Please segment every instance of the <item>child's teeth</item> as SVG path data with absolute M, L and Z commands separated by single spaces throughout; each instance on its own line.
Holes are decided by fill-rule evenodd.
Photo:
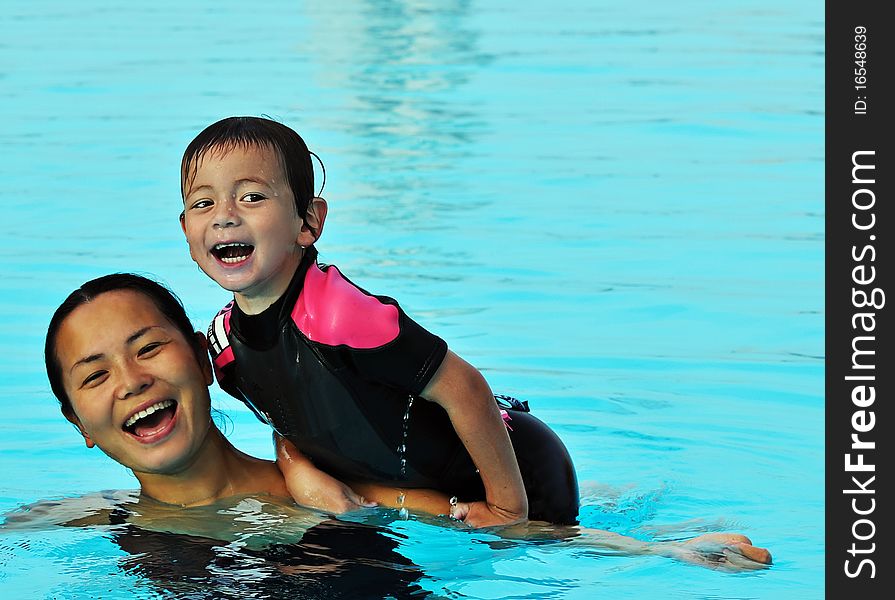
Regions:
M 242 243 L 234 242 L 232 243 L 223 243 L 215 245 L 214 250 L 216 257 L 223 262 L 227 264 L 234 264 L 242 262 L 248 259 L 252 252 L 253 245 Z

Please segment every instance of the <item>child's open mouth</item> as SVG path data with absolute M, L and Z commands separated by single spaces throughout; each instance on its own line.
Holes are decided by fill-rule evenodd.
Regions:
M 127 432 L 139 438 L 148 438 L 163 431 L 170 426 L 176 412 L 177 403 L 173 399 L 168 399 L 156 403 L 136 413 L 126 420 L 122 427 Z
M 226 264 L 236 264 L 247 260 L 253 252 L 254 246 L 247 244 L 235 242 L 231 243 L 216 244 L 211 251 L 214 256 Z

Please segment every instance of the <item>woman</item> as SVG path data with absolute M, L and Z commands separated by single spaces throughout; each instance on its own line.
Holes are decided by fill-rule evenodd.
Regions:
M 211 421 L 209 389 L 213 379 L 204 336 L 194 331 L 179 301 L 168 289 L 146 278 L 129 274 L 113 274 L 89 281 L 70 295 L 55 312 L 47 332 L 45 358 L 49 380 L 66 418 L 78 428 L 88 447 L 97 446 L 113 459 L 132 470 L 141 485 L 141 496 L 153 502 L 184 507 L 206 506 L 232 496 L 249 495 L 282 503 L 290 500 L 284 481 L 275 463 L 248 456 L 232 446 Z M 771 562 L 769 551 L 753 546 L 746 536 L 724 533 L 708 534 L 683 542 L 644 542 L 613 533 L 568 526 L 528 523 L 500 530 L 505 537 L 569 539 L 576 543 L 634 554 L 656 554 L 701 564 L 739 569 L 760 567 Z M 347 482 L 357 491 L 380 504 L 435 514 L 450 514 L 453 507 L 444 493 L 428 490 L 401 490 L 378 484 Z

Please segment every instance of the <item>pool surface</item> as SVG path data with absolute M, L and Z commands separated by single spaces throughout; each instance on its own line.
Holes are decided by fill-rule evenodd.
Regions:
M 70 499 L 93 506 L 127 500 L 137 484 L 129 472 L 83 442 L 59 412 L 42 369 L 43 338 L 50 315 L 61 300 L 83 281 L 113 271 L 136 271 L 160 278 L 180 295 L 199 330 L 229 298 L 190 261 L 180 229 L 179 162 L 184 147 L 197 132 L 220 117 L 266 114 L 297 129 L 326 164 L 329 217 L 320 243 L 321 260 L 333 263 L 364 289 L 393 296 L 417 319 L 483 372 L 495 391 L 523 398 L 565 441 L 576 465 L 582 492 L 581 524 L 650 540 L 679 539 L 707 531 L 738 530 L 773 552 L 771 569 L 733 575 L 656 557 L 628 557 L 563 545 L 512 543 L 423 519 L 399 520 L 385 511 L 357 523 L 331 523 L 302 540 L 289 516 L 278 525 L 250 498 L 204 518 L 243 523 L 230 541 L 217 542 L 138 530 L 125 525 L 0 530 L 0 595 L 4 598 L 197 598 L 340 597 L 549 598 L 814 599 L 824 597 L 823 309 L 824 6 L 816 2 L 616 2 L 568 0 L 546 3 L 408 0 L 311 3 L 160 0 L 111 8 L 108 2 L 43 0 L 4 6 L 0 58 L 5 237 L 0 310 L 0 514 L 30 503 Z M 235 446 L 256 456 L 272 456 L 269 431 L 215 386 L 212 393 Z M 246 541 L 270 538 L 273 545 L 258 549 Z

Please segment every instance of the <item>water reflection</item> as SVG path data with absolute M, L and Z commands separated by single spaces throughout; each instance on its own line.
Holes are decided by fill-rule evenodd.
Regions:
M 406 558 L 396 551 L 397 542 L 378 527 L 335 521 L 327 521 L 309 529 L 299 541 L 289 544 L 275 544 L 260 550 L 242 547 L 237 543 L 228 544 L 215 539 L 147 530 L 124 524 L 112 534 L 112 540 L 129 555 L 119 562 L 125 572 L 145 579 L 154 587 L 177 598 L 204 599 L 284 598 L 297 599 L 379 598 L 384 597 L 399 599 L 422 598 L 428 593 L 416 583 L 422 578 L 422 572 Z
M 43 500 L 0 515 L 0 568 L 7 562 L 23 574 L 30 560 L 77 555 L 81 560 L 73 564 L 67 559 L 53 576 L 62 587 L 69 576 L 78 579 L 111 569 L 138 578 L 141 590 L 154 590 L 166 598 L 191 599 L 295 598 L 304 599 L 361 598 L 420 598 L 428 594 L 420 585 L 423 571 L 401 552 L 402 535 L 388 530 L 377 516 L 377 523 L 340 521 L 290 505 L 251 497 L 231 497 L 213 505 L 182 509 L 142 497 L 137 490 L 108 490 L 104 492 L 54 500 Z M 88 598 L 93 592 L 79 588 L 77 592 Z M 110 540 L 118 551 L 108 552 Z
M 352 223 L 378 224 L 400 221 L 403 227 L 427 226 L 437 212 L 456 210 L 456 203 L 443 201 L 457 188 L 456 173 L 463 171 L 460 165 L 471 158 L 473 149 L 487 123 L 474 102 L 457 102 L 472 76 L 493 59 L 478 49 L 481 33 L 470 24 L 471 2 L 460 0 L 435 4 L 417 1 L 371 0 L 350 11 L 335 8 L 310 15 L 315 22 L 309 29 L 313 44 L 328 49 L 319 55 L 321 86 L 340 91 L 336 107 L 329 106 L 326 127 L 348 135 L 357 142 L 338 151 L 346 153 L 344 173 L 350 174 L 350 190 L 341 201 L 347 206 L 339 218 Z

